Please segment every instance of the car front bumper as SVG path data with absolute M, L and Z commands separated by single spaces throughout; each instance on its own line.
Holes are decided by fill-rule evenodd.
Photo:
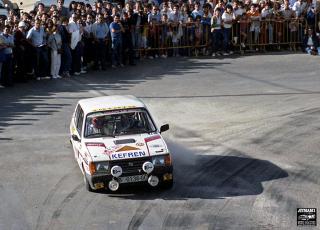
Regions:
M 144 173 L 123 173 L 120 177 L 138 176 L 139 175 L 156 176 L 159 178 L 160 183 L 162 183 L 168 181 L 168 182 L 173 180 L 173 167 L 172 165 L 170 166 L 159 166 L 155 167 L 153 171 L 149 174 Z M 88 181 L 92 189 L 97 190 L 97 189 L 108 188 L 108 183 L 113 180 L 117 180 L 119 179 L 115 177 L 110 174 L 98 174 L 90 175 L 86 174 L 87 181 Z M 145 183 L 148 181 L 138 181 L 140 182 L 136 182 L 124 183 L 127 184 Z

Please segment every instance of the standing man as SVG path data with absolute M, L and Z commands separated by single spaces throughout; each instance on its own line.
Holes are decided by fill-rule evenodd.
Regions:
M 35 71 L 35 75 L 37 80 L 41 80 L 41 78 L 45 77 L 45 74 L 48 69 L 48 54 L 46 48 L 46 43 L 45 39 L 46 35 L 44 27 L 41 26 L 41 21 L 37 19 L 34 26 L 29 30 L 26 38 L 28 39 L 29 43 L 33 46 L 34 50 L 34 59 L 33 66 Z
M 59 13 L 60 17 L 69 17 L 69 11 L 68 9 L 64 7 L 64 0 L 57 0 L 57 9 Z
M 131 16 L 133 13 L 134 12 L 130 9 L 128 12 L 124 12 L 123 15 L 123 17 L 122 24 L 125 31 L 123 34 L 123 58 L 123 64 L 126 64 L 126 60 L 128 59 L 130 65 L 135 65 L 134 62 L 134 58 L 133 43 L 132 39 L 133 35 L 132 36 L 132 31 L 134 27 L 135 23 L 131 17 Z
M 99 62 L 100 60 L 101 68 L 102 70 L 106 70 L 106 59 L 108 39 L 109 33 L 109 29 L 108 25 L 104 21 L 104 19 L 103 14 L 98 14 L 97 19 L 97 21 L 92 25 L 91 29 L 93 36 L 95 44 L 95 54 L 94 65 L 94 69 L 99 69 Z
M 25 60 L 27 60 L 26 51 L 26 30 L 27 26 L 24 21 L 20 21 L 18 25 L 18 29 L 14 34 L 14 44 L 15 42 L 14 54 L 16 62 L 16 76 L 18 81 L 22 82 L 26 82 L 26 65 Z
M 62 76 L 67 78 L 70 77 L 70 74 L 72 62 L 72 58 L 70 45 L 71 41 L 71 35 L 68 30 L 68 19 L 65 17 L 64 16 L 61 20 L 61 24 L 58 28 L 59 33 L 61 36 L 62 44 L 61 51 L 62 49 L 61 60 L 60 73 Z
M 122 52 L 122 34 L 124 31 L 124 29 L 120 21 L 120 15 L 116 14 L 114 18 L 114 23 L 113 21 L 110 25 L 111 36 L 112 42 L 112 68 L 116 68 L 117 65 L 120 65 L 122 68 L 123 66 L 121 54 Z
M 11 33 L 11 29 L 10 25 L 6 25 L 4 28 L 3 32 L 0 36 L 0 38 L 3 42 L 4 48 L 5 61 L 4 59 L 2 69 L 1 76 L 1 84 L 4 86 L 13 86 L 13 53 L 14 41 L 13 36 L 9 33 Z
M 77 76 L 80 75 L 81 71 L 81 50 L 80 43 L 81 39 L 80 26 L 78 22 L 79 17 L 74 13 L 73 12 L 68 25 L 68 30 L 71 35 L 71 45 L 70 45 L 72 57 L 72 62 L 71 75 L 73 75 L 73 74 Z

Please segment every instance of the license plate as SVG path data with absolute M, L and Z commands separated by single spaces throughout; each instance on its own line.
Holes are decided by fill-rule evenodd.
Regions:
M 148 177 L 147 179 L 147 175 L 136 175 L 136 176 L 120 177 L 119 176 L 118 180 L 120 184 L 123 183 L 132 183 L 144 181 L 147 181 Z

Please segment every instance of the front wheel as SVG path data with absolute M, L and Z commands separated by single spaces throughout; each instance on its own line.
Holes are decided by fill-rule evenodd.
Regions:
M 85 175 L 84 174 L 84 179 L 85 187 L 87 191 L 91 192 L 95 191 L 91 188 L 91 186 Z
M 164 189 L 171 189 L 173 186 L 173 180 L 168 180 L 170 181 L 162 181 L 160 185 L 161 188 Z

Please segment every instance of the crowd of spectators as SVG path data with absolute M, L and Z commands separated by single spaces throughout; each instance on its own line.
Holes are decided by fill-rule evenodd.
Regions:
M 49 78 L 56 79 L 84 74 L 88 71 L 103 71 L 109 68 L 118 68 L 127 65 L 135 65 L 136 60 L 146 57 L 153 58 L 184 55 L 210 55 L 215 56 L 232 54 L 233 45 L 239 43 L 240 47 L 245 48 L 247 43 L 257 43 L 263 33 L 267 39 L 266 43 L 271 44 L 276 41 L 280 43 L 286 36 L 301 42 L 303 51 L 313 54 L 320 53 L 319 44 L 319 4 L 310 0 L 286 0 L 282 2 L 269 0 L 235 0 L 231 2 L 223 0 L 178 0 L 174 1 L 168 0 L 159 1 L 155 0 L 129 0 L 117 3 L 99 0 L 93 5 L 71 1 L 69 8 L 64 7 L 64 0 L 57 0 L 56 4 L 47 7 L 41 3 L 33 11 L 17 14 L 11 10 L 7 19 L 0 19 L 0 28 L 2 32 L 0 36 L 0 81 L 3 86 L 12 86 L 14 82 L 24 82 L 33 77 L 37 80 Z M 262 21 L 269 21 L 263 25 Z

